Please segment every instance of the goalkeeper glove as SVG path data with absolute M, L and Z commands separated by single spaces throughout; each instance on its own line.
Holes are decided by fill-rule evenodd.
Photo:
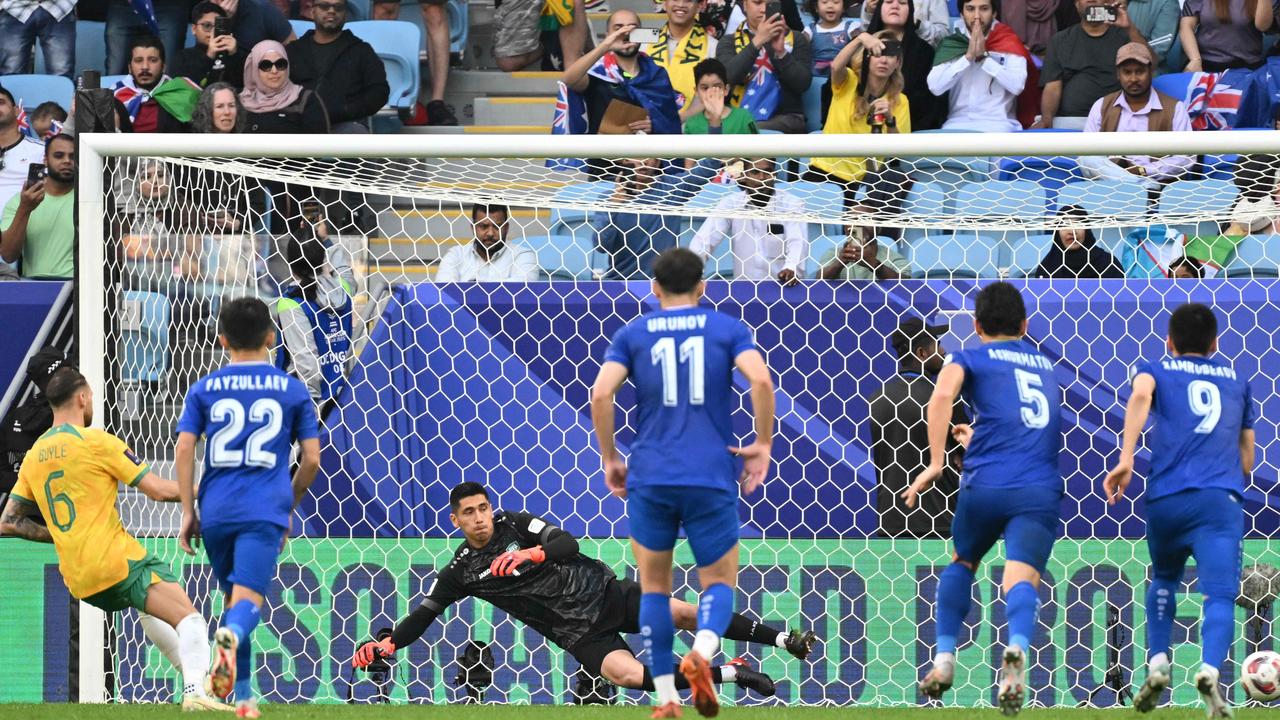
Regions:
M 506 552 L 494 559 L 490 567 L 490 572 L 495 576 L 502 577 L 517 574 L 520 566 L 527 562 L 535 564 L 539 564 L 545 561 L 547 555 L 540 545 L 530 548 Z
M 364 668 L 368 666 L 380 657 L 392 657 L 397 649 L 394 643 L 388 637 L 378 641 L 370 641 L 358 648 L 352 661 L 352 665 L 357 668 Z

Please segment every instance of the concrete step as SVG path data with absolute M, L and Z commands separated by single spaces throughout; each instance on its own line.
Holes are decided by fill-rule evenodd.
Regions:
M 666 23 L 666 14 L 653 11 L 653 3 L 638 3 L 642 6 L 648 5 L 645 10 L 635 10 L 641 22 L 641 27 L 652 28 L 657 28 Z M 611 1 L 610 12 L 588 12 L 588 17 L 591 22 L 598 38 L 602 38 L 606 32 L 606 25 L 608 17 L 614 10 L 622 8 L 614 8 Z
M 522 71 L 511 73 L 489 70 L 464 70 L 452 70 L 449 79 L 449 88 L 450 92 L 467 93 L 486 96 L 513 96 L 546 95 L 554 96 L 556 92 L 556 83 L 560 77 L 560 73 L 545 71 Z
M 477 126 L 552 125 L 556 99 L 552 96 L 516 96 L 514 97 L 490 97 L 478 98 L 474 105 L 475 122 Z

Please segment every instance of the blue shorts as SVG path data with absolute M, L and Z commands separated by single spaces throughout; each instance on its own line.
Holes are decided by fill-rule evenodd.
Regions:
M 971 486 L 960 490 L 952 531 L 956 559 L 969 562 L 976 566 L 1000 538 L 1004 537 L 1007 560 L 1028 564 L 1043 574 L 1054 542 L 1060 530 L 1059 508 L 1062 492 L 1059 487 L 985 488 Z
M 740 526 L 737 509 L 738 499 L 736 494 L 725 490 L 692 486 L 649 486 L 628 489 L 627 508 L 632 538 L 641 546 L 652 551 L 659 552 L 672 550 L 682 526 L 685 531 L 698 567 L 709 566 L 720 559 L 738 543 Z
M 1238 595 L 1241 572 L 1244 514 L 1239 498 L 1234 492 L 1219 488 L 1205 488 L 1182 491 L 1147 503 L 1147 539 L 1154 577 L 1162 580 L 1181 581 L 1187 559 L 1192 556 L 1197 560 L 1198 588 L 1204 596 L 1224 596 L 1233 599 Z
M 202 528 L 202 535 L 207 555 L 220 588 L 225 593 L 230 593 L 233 585 L 239 585 L 264 595 L 276 574 L 276 563 L 285 533 L 285 528 L 262 522 L 232 523 Z

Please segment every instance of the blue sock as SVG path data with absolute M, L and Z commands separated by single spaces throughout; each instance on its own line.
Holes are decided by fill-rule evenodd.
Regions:
M 241 645 L 246 643 L 260 620 L 260 609 L 250 600 L 245 599 L 238 602 L 225 612 L 223 625 L 233 631 Z
M 1009 636 L 1009 645 L 1019 647 L 1026 651 L 1030 651 L 1030 639 L 1034 632 L 1039 606 L 1039 597 L 1035 587 L 1029 582 L 1023 581 L 1018 583 L 1006 593 L 1006 601 Z
M 1169 654 L 1170 648 L 1172 629 L 1176 613 L 1178 581 L 1153 578 L 1149 586 L 1146 597 L 1146 622 L 1148 658 L 1160 653 Z
M 640 600 L 639 620 L 644 646 L 648 651 L 648 663 L 654 677 L 671 674 L 675 663 L 673 652 L 675 629 L 671 611 L 669 594 L 657 593 L 643 593 Z
M 706 588 L 700 596 L 697 615 L 697 630 L 709 630 L 722 637 L 733 616 L 734 592 L 730 587 L 722 583 L 717 583 Z
M 1202 662 L 1215 668 L 1221 668 L 1228 656 L 1234 629 L 1234 604 L 1231 598 L 1215 595 L 1204 597 L 1202 628 Z
M 959 563 L 952 563 L 941 573 L 936 594 L 936 630 L 937 634 L 936 649 L 937 653 L 954 653 L 960 628 L 971 607 L 972 587 L 975 573 L 967 567 Z
M 252 699 L 252 692 L 251 688 L 253 671 L 252 664 L 252 650 L 251 639 L 247 637 L 239 642 L 236 655 L 237 670 L 236 681 L 234 685 L 234 693 L 236 701 L 243 701 Z

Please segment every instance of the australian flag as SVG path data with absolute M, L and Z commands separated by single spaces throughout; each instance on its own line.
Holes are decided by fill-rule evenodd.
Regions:
M 571 91 L 565 83 L 559 81 L 551 131 L 552 135 L 585 134 L 588 128 L 588 124 L 585 101 L 581 94 Z M 551 158 L 546 161 L 546 167 L 558 170 L 572 170 L 580 168 L 586 163 L 580 158 Z
M 1251 71 L 1234 69 L 1221 73 L 1196 73 L 1187 90 L 1186 106 L 1193 130 L 1226 130 L 1237 126 L 1237 114 L 1240 108 L 1244 90 L 1250 82 Z
M 132 8 L 148 27 L 152 34 L 159 35 L 160 31 L 154 7 L 153 0 L 129 0 L 129 3 Z
M 740 104 L 741 108 L 751 113 L 755 120 L 764 121 L 772 118 L 781 98 L 781 86 L 776 76 L 767 52 L 761 50 L 754 64 L 752 77 L 745 89 Z
M 36 135 L 30 123 L 29 117 L 23 105 L 22 99 L 19 99 L 17 105 L 17 127 L 22 135 L 33 139 L 40 140 Z

